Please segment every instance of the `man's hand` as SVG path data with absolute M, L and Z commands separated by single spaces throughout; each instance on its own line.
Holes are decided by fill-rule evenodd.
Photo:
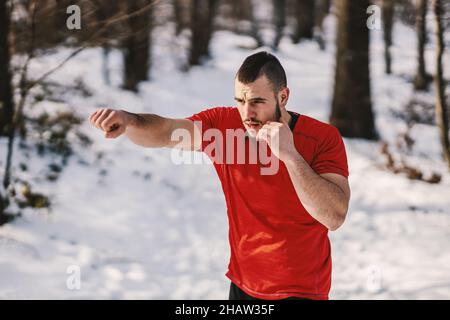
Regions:
M 89 118 L 90 122 L 99 129 L 105 132 L 105 138 L 116 138 L 125 132 L 126 128 L 130 121 L 129 114 L 123 110 L 119 110 L 107 108 L 101 108 L 91 114 Z
M 267 142 L 270 148 L 272 153 L 282 161 L 284 162 L 289 159 L 294 155 L 298 153 L 295 148 L 292 131 L 291 131 L 287 122 L 282 118 L 279 119 L 283 122 L 273 122 L 269 121 L 258 131 L 257 140 Z

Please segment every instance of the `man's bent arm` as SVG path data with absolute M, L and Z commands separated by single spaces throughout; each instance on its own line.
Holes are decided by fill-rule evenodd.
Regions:
M 350 190 L 347 178 L 341 175 L 330 173 L 319 175 L 314 171 L 299 153 L 291 155 L 286 161 L 284 161 L 297 194 L 302 204 L 312 217 L 324 225 L 330 230 L 333 231 L 340 227 L 344 221 L 347 213 L 350 196 Z

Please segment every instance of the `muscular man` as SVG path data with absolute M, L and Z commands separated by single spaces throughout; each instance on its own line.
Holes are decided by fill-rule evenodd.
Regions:
M 126 111 L 105 108 L 95 111 L 90 117 L 91 123 L 104 132 L 106 138 L 116 138 L 123 134 L 136 144 L 145 147 L 170 147 L 205 152 L 212 160 L 221 182 L 226 201 L 229 224 L 230 261 L 226 275 L 231 281 L 229 299 L 328 299 L 331 282 L 331 250 L 328 232 L 338 229 L 343 223 L 347 213 L 350 194 L 346 153 L 342 138 L 336 128 L 307 116 L 286 110 L 290 91 L 288 87 L 285 71 L 276 57 L 266 52 L 259 52 L 246 58 L 235 77 L 235 107 L 217 107 L 205 110 L 185 119 L 173 119 L 151 114 L 134 114 Z M 248 155 L 244 155 L 245 162 L 227 161 L 217 161 L 217 153 L 210 146 L 219 139 L 204 138 L 209 129 L 225 135 L 228 130 L 242 130 L 247 136 L 231 149 L 244 148 L 265 143 L 269 152 L 280 161 L 277 170 L 271 174 L 262 174 L 260 169 L 265 166 L 259 160 L 250 164 Z M 171 137 L 176 129 L 188 132 L 192 138 L 180 141 Z M 229 147 L 230 142 L 226 139 L 222 143 Z

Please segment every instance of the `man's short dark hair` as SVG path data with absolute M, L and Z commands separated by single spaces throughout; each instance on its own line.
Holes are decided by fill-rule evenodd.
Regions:
M 278 59 L 273 55 L 265 51 L 261 51 L 247 57 L 237 72 L 236 76 L 239 81 L 245 84 L 253 82 L 263 75 L 266 75 L 273 88 L 274 92 L 276 93 L 287 86 L 287 80 L 285 71 Z

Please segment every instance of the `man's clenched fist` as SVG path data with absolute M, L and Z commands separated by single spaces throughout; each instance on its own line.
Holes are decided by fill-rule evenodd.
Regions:
M 101 108 L 92 113 L 89 119 L 91 123 L 99 129 L 105 132 L 105 138 L 116 138 L 125 132 L 126 127 L 129 123 L 129 114 L 122 110 L 118 110 L 106 108 Z

